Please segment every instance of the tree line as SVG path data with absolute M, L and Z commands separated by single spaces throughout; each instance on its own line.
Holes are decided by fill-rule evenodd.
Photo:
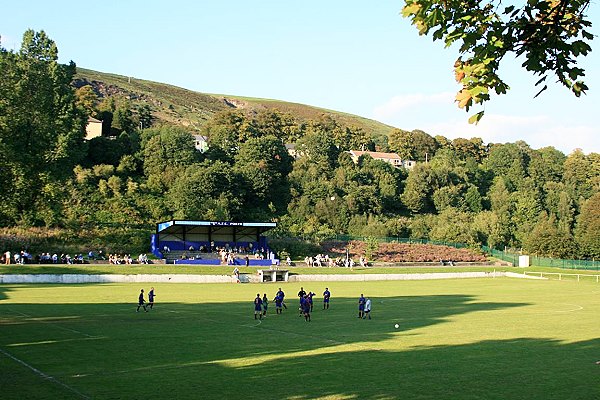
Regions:
M 304 237 L 318 242 L 336 234 L 409 237 L 487 245 L 496 248 L 522 248 L 528 253 L 556 257 L 600 257 L 600 154 L 575 151 L 567 156 L 553 147 L 533 149 L 525 142 L 486 144 L 479 138 L 452 140 L 424 132 L 395 129 L 384 141 L 361 129 L 343 125 L 330 115 L 302 123 L 292 115 L 271 110 L 256 112 L 230 110 L 217 114 L 197 132 L 185 127 L 160 124 L 153 118 L 151 106 L 132 106 L 128 99 L 116 97 L 99 98 L 91 86 L 72 87 L 75 64 L 59 65 L 55 43 L 42 32 L 26 31 L 20 52 L 8 51 L 0 47 L 0 96 L 0 225 L 5 226 L 57 226 L 77 230 L 95 226 L 137 226 L 170 219 L 278 221 L 278 228 L 271 234 L 281 237 Z M 360 149 L 396 152 L 403 158 L 418 161 L 412 170 L 399 169 L 364 155 L 355 164 L 347 151 Z M 104 136 L 85 141 L 85 126 L 90 115 L 104 121 Z M 195 149 L 192 133 L 207 136 L 209 147 L 204 154 Z M 293 142 L 296 156 L 292 157 L 285 145 Z

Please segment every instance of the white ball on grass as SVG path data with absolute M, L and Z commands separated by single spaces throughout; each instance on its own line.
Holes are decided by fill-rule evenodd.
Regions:
M 394 325 L 397 330 L 399 328 L 399 324 L 396 324 Z

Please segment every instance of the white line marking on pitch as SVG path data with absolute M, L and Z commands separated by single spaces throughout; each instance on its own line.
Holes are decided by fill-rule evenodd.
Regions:
M 39 376 L 44 379 L 52 382 L 74 393 L 83 399 L 90 399 L 90 397 L 80 392 L 76 389 L 39 370 L 31 365 L 7 352 L 0 348 L 0 353 L 4 354 L 7 357 L 29 369 Z
M 555 310 L 555 312 L 559 313 L 563 313 L 579 311 L 584 309 L 584 307 L 576 304 L 572 304 L 564 303 L 561 305 L 571 306 L 575 307 L 575 308 L 567 310 Z
M 37 320 L 34 322 L 37 322 L 51 325 L 63 330 L 68 331 L 82 335 L 90 338 L 94 338 L 97 336 L 92 335 L 70 328 L 65 327 L 54 322 L 48 321 Z M 9 310 L 13 312 L 27 318 L 34 318 L 33 316 L 14 310 L 11 309 Z

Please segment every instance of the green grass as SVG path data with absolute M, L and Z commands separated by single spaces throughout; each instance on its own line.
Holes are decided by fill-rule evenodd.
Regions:
M 86 264 L 82 265 L 46 264 L 42 265 L 34 264 L 0 266 L 0 274 L 187 274 L 210 275 L 231 275 L 234 267 L 230 266 L 176 265 L 168 264 L 130 265 Z M 439 267 L 435 266 L 427 267 L 410 266 L 404 267 L 386 267 L 350 268 L 310 268 L 302 266 L 285 267 L 281 265 L 280 269 L 289 269 L 291 274 L 377 274 L 453 272 L 508 271 L 520 273 L 524 271 L 533 272 L 549 272 L 553 273 L 599 275 L 600 271 L 586 270 L 575 270 L 546 267 L 530 267 L 526 269 L 512 267 L 484 266 Z M 259 269 L 263 269 L 267 267 L 238 267 L 242 273 L 255 273 Z
M 279 100 L 248 97 L 230 95 L 201 93 L 167 84 L 114 74 L 101 72 L 77 67 L 76 79 L 84 80 L 88 82 L 100 82 L 132 97 L 131 104 L 148 104 L 152 109 L 154 116 L 160 121 L 199 129 L 218 112 L 230 109 L 223 100 L 224 98 L 244 101 L 244 110 L 255 111 L 267 109 L 273 109 L 292 114 L 300 121 L 316 119 L 323 114 L 331 115 L 343 125 L 359 127 L 374 135 L 378 143 L 385 142 L 385 139 L 394 128 L 390 126 L 374 120 L 352 114 L 296 103 Z
M 306 282 L 304 288 L 321 294 L 327 285 L 332 291 L 332 309 L 321 311 L 318 297 L 311 324 L 296 316 L 295 295 L 301 284 L 282 284 L 287 294 L 289 309 L 279 316 L 271 312 L 261 323 L 252 317 L 252 300 L 258 291 L 273 296 L 278 286 L 271 284 L 224 285 L 172 284 L 155 285 L 158 303 L 150 313 L 135 313 L 135 303 L 140 287 L 149 288 L 150 284 L 46 285 L 0 285 L 0 385 L 3 399 L 78 399 L 82 398 L 273 399 L 595 399 L 600 397 L 598 380 L 600 353 L 600 285 L 589 282 L 534 281 L 502 278 L 434 281 L 339 283 Z M 356 319 L 356 300 L 361 291 L 373 299 L 373 321 Z

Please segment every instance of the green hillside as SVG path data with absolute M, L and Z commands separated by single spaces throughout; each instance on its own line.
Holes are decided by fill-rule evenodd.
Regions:
M 92 85 L 97 93 L 103 97 L 117 96 L 127 98 L 134 104 L 147 104 L 151 109 L 155 117 L 160 121 L 185 126 L 189 126 L 198 129 L 216 113 L 229 109 L 241 109 L 253 111 L 272 109 L 291 114 L 301 121 L 315 119 L 324 113 L 332 116 L 342 125 L 359 127 L 377 137 L 387 136 L 394 128 L 374 120 L 346 113 L 295 103 L 276 100 L 217 94 L 209 94 L 197 92 L 171 85 L 113 74 L 78 68 L 74 84 L 79 87 L 88 84 Z

